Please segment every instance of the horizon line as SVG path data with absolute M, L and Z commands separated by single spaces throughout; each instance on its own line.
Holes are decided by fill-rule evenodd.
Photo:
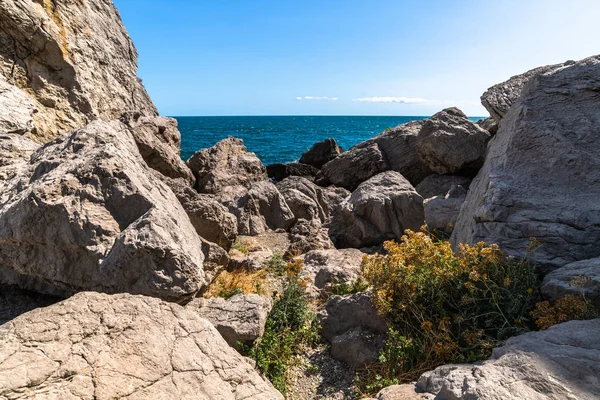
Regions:
M 276 114 L 272 115 L 260 114 L 240 114 L 236 115 L 230 114 L 228 115 L 165 115 L 166 117 L 175 118 L 195 118 L 202 117 L 200 118 L 221 117 L 384 117 L 388 118 L 403 117 L 429 118 L 433 115 L 376 115 L 354 114 L 340 114 L 336 115 L 330 114 Z M 467 115 L 468 118 L 489 118 L 492 116 L 481 116 L 477 115 L 471 116 Z

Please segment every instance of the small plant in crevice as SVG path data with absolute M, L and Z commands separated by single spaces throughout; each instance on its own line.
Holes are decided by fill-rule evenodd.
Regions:
M 287 262 L 284 259 L 282 254 L 278 253 L 274 253 L 265 263 L 265 268 L 276 276 L 283 276 L 286 271 Z
M 407 231 L 400 242 L 385 242 L 386 255 L 366 256 L 361 267 L 363 275 L 372 288 L 372 298 L 377 311 L 387 319 L 390 328 L 378 363 L 370 366 L 357 377 L 356 384 L 359 394 L 371 394 L 388 385 L 414 380 L 422 373 L 443 364 L 472 362 L 489 357 L 493 348 L 507 338 L 527 331 L 534 327 L 530 314 L 537 299 L 538 280 L 528 259 L 520 261 L 505 258 L 497 245 L 461 245 L 455 253 L 448 242 L 437 240 L 427 233 Z
M 241 269 L 229 272 L 224 270 L 219 273 L 202 296 L 206 298 L 217 297 L 230 298 L 237 294 L 246 294 L 271 295 L 272 291 L 271 277 L 266 269 L 262 269 L 255 271 L 249 271 L 245 269 Z
M 299 261 L 293 260 L 285 265 L 283 273 L 286 277 L 282 293 L 274 293 L 275 302 L 266 322 L 264 335 L 252 345 L 243 347 L 240 351 L 256 361 L 258 367 L 280 392 L 285 393 L 288 379 L 287 373 L 296 360 L 297 355 L 307 346 L 311 346 L 319 342 L 320 338 L 318 322 L 305 291 L 305 284 L 298 276 L 302 265 Z
M 349 283 L 345 282 L 337 283 L 332 283 L 328 291 L 332 295 L 339 295 L 341 296 L 350 294 L 354 294 L 365 291 L 369 288 L 369 284 L 361 277 L 360 277 L 355 280 Z

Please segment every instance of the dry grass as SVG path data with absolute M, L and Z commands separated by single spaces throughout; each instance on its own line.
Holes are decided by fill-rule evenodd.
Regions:
M 203 295 L 204 298 L 217 297 L 227 297 L 227 294 L 237 291 L 247 294 L 258 294 L 264 296 L 271 296 L 273 292 L 273 279 L 265 268 L 257 271 L 248 271 L 243 269 L 230 272 L 222 271 L 215 279 Z

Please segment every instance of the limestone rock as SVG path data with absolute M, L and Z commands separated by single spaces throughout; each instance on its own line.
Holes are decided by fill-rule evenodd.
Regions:
M 24 134 L 30 132 L 34 129 L 33 115 L 35 109 L 33 103 L 27 95 L 21 90 L 9 83 L 4 76 L 0 72 L 0 134 Z
M 200 237 L 202 252 L 204 256 L 203 268 L 206 281 L 209 283 L 213 281 L 220 271 L 228 267 L 230 260 L 227 251 L 215 243 L 206 240 Z
M 561 64 L 551 65 L 539 67 L 522 74 L 514 76 L 506 81 L 490 87 L 481 97 L 482 104 L 487 110 L 495 121 L 499 123 L 521 94 L 526 85 L 531 79 L 540 74 L 544 74 L 573 64 L 572 60 Z
M 597 333 L 600 329 L 600 319 L 585 321 L 573 321 L 554 326 L 545 331 L 532 332 L 509 339 L 504 346 L 494 349 L 491 360 L 476 365 L 445 365 L 423 375 L 418 380 L 418 388 L 441 399 L 477 399 L 484 400 L 501 399 L 512 400 L 529 399 L 552 400 L 565 399 L 590 400 L 600 398 L 598 379 L 600 375 L 600 337 Z
M 31 155 L 24 173 L 11 180 L 3 195 L 3 201 L 0 205 L 0 282 L 15 284 L 24 288 L 51 294 L 66 295 L 85 290 L 144 294 L 181 302 L 197 293 L 205 284 L 202 268 L 203 258 L 200 241 L 183 209 L 170 189 L 154 176 L 140 156 L 132 135 L 117 121 L 110 123 L 97 121 L 81 129 L 56 139 Z
M 6 188 L 11 185 L 10 180 L 18 176 L 26 166 L 32 153 L 39 148 L 39 145 L 26 137 L 16 134 L 0 134 L 0 204 L 3 203 L 4 196 L 8 194 Z
M 177 122 L 174 118 L 158 117 L 150 117 L 142 116 L 138 113 L 124 113 L 121 117 L 121 121 L 129 126 L 136 142 L 141 155 L 149 166 L 169 178 L 182 178 L 187 181 L 189 185 L 194 185 L 194 177 L 192 173 L 180 157 L 180 150 L 181 138 Z
M 201 194 L 188 186 L 186 181 L 182 179 L 171 179 L 161 176 L 161 180 L 167 184 L 177 197 L 184 209 L 199 236 L 228 250 L 236 239 L 238 230 L 236 217 L 229 212 L 227 208 L 211 195 Z
M 434 396 L 429 393 L 424 393 L 418 392 L 415 384 L 403 384 L 401 385 L 392 385 L 385 388 L 380 391 L 377 395 L 377 400 L 434 400 L 435 396 Z
M 350 368 L 357 369 L 368 365 L 378 360 L 379 353 L 383 347 L 383 343 L 385 339 L 383 335 L 374 333 L 361 327 L 356 327 L 347 331 L 340 335 L 334 337 L 331 342 L 331 355 L 334 359 L 345 362 Z
M 551 300 L 558 300 L 567 294 L 571 294 L 581 296 L 593 302 L 596 308 L 600 310 L 600 258 L 595 258 L 571 263 L 557 269 L 545 276 L 541 287 L 541 291 L 544 297 Z M 577 279 L 581 283 L 572 282 Z
M 499 125 L 499 123 L 492 117 L 488 117 L 488 118 L 481 120 L 480 120 L 476 123 L 482 128 L 489 132 L 491 136 L 493 136 L 497 133 Z
M 307 278 L 311 284 L 309 288 L 313 292 L 317 293 L 322 290 L 327 288 L 331 283 L 350 283 L 357 280 L 360 277 L 361 265 L 364 254 L 359 249 L 342 249 L 314 250 L 310 251 L 303 256 L 303 266 L 300 275 Z
M 105 0 L 71 1 L 57 0 L 51 1 L 9 0 L 0 2 L 0 73 L 12 85 L 22 92 L 37 111 L 32 116 L 34 124 L 33 132 L 42 142 L 55 137 L 71 129 L 80 127 L 95 119 L 111 120 L 117 118 L 125 111 L 136 110 L 152 117 L 157 112 L 137 75 L 137 53 L 112 2 Z M 23 116 L 29 113 L 19 111 Z M 18 110 L 27 110 L 21 106 Z
M 467 189 L 459 185 L 453 187 L 444 195 L 440 195 L 433 197 L 424 200 L 424 207 L 426 223 L 429 229 L 434 229 L 448 233 L 452 233 L 460 212 L 462 206 L 466 199 Z
M 539 74 L 530 80 L 520 97 L 503 118 L 499 131 L 489 144 L 489 152 L 484 165 L 471 185 L 452 237 L 452 244 L 477 242 L 498 243 L 506 254 L 523 258 L 532 236 L 542 244 L 534 254 L 541 272 L 546 273 L 571 262 L 593 258 L 600 256 L 600 138 L 600 114 L 597 107 L 600 101 L 600 56 L 594 56 L 545 74 Z
M 425 199 L 447 194 L 453 186 L 460 186 L 466 189 L 468 189 L 471 183 L 472 179 L 467 177 L 452 175 L 443 175 L 433 174 L 424 179 L 424 180 L 415 187 L 416 191 Z
M 254 370 L 250 363 L 227 344 L 212 325 L 196 313 L 175 304 L 148 297 L 125 294 L 113 295 L 86 292 L 49 307 L 36 309 L 0 326 L 0 396 L 5 398 L 38 399 L 139 399 L 181 399 L 185 398 L 206 399 L 283 399 L 280 393 Z
M 268 230 L 289 229 L 292 225 L 294 221 L 294 215 L 288 206 L 284 198 L 279 192 L 274 184 L 265 181 L 263 182 L 257 182 L 251 185 L 250 189 L 247 189 L 242 186 L 229 186 L 220 192 L 218 196 L 221 201 L 229 210 L 233 214 L 237 217 L 238 225 L 238 233 L 246 235 L 259 235 L 264 233 Z
M 355 146 L 327 164 L 322 167 L 322 175 L 331 183 L 353 190 L 362 182 L 381 172 L 392 170 L 400 173 L 404 176 L 413 184 L 417 184 L 431 172 L 419 157 L 416 150 L 416 144 L 417 136 L 423 125 L 423 121 L 413 121 L 386 131 L 375 137 Z
M 419 230 L 425 221 L 422 198 L 402 175 L 393 171 L 379 174 L 358 186 L 352 195 L 335 210 L 330 227 L 329 233 L 336 247 L 352 247 L 357 248 L 378 245 L 389 239 L 400 239 L 406 229 Z
M 273 256 L 273 251 L 267 247 L 259 245 L 249 249 L 247 255 L 234 249 L 229 252 L 229 258 L 228 271 L 238 270 L 242 269 L 250 271 L 256 271 L 264 267 L 266 262 Z
M 452 174 L 459 171 L 480 169 L 485 157 L 487 143 L 491 135 L 486 131 L 468 119 L 466 115 L 456 108 L 448 108 L 437 113 L 430 118 L 426 120 L 416 140 L 416 148 L 420 157 L 431 170 L 439 174 Z
M 229 299 L 219 298 L 196 298 L 185 307 L 195 312 L 201 317 L 206 319 L 211 322 L 231 347 L 237 348 L 237 341 L 250 342 L 256 340 L 263 335 L 268 315 L 272 307 L 272 301 L 270 297 L 264 297 L 254 294 L 241 294 L 233 296 Z
M 0 284 L 0 326 L 6 323 L 24 313 L 41 307 L 45 307 L 60 301 L 63 300 L 60 298 L 41 294 L 29 291 L 23 290 L 13 286 L 5 285 Z
M 253 183 L 268 180 L 266 169 L 262 163 L 254 153 L 249 153 L 244 145 L 242 140 L 237 138 L 229 137 L 220 141 L 212 147 L 208 149 L 203 149 L 197 152 L 188 159 L 187 164 L 196 177 L 198 190 L 203 193 L 217 193 L 227 186 L 242 186 L 249 189 Z
M 307 164 L 319 169 L 325 164 L 343 153 L 343 150 L 332 137 L 323 141 L 315 143 L 310 149 L 303 153 L 300 159 L 300 163 Z
M 329 237 L 327 228 L 323 228 L 321 223 L 317 218 L 309 221 L 304 219 L 299 219 L 290 231 L 290 245 L 287 254 L 295 256 L 314 250 L 332 249 L 334 246 Z
M 323 224 L 330 221 L 333 210 L 345 199 L 350 196 L 350 192 L 345 189 L 332 186 L 325 188 L 319 187 L 307 179 L 302 177 L 289 177 L 280 182 L 276 185 L 296 219 L 305 219 L 310 221 L 316 219 L 320 220 Z
M 276 181 L 280 181 L 290 176 L 298 176 L 310 178 L 314 178 L 319 171 L 311 165 L 299 163 L 294 163 L 282 164 L 281 163 L 268 165 L 266 168 L 268 176 Z

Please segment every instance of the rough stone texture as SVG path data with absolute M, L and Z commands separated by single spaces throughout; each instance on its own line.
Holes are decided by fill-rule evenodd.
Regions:
M 529 333 L 509 339 L 504 346 L 494 349 L 491 360 L 478 365 L 445 365 L 423 375 L 418 380 L 419 389 L 436 395 L 435 399 L 478 399 L 483 400 L 510 399 L 560 400 L 564 399 L 579 400 L 590 400 L 600 398 L 600 334 L 600 319 L 586 321 L 573 321 L 554 326 L 545 331 Z
M 62 300 L 61 298 L 41 294 L 23 290 L 13 286 L 5 285 L 0 284 L 0 326 L 22 314 L 37 308 L 48 306 Z
M 359 293 L 350 295 L 330 297 L 320 315 L 322 326 L 322 336 L 332 344 L 332 357 L 345 362 L 352 367 L 359 367 L 376 360 L 387 330 L 387 326 L 385 322 L 377 313 L 371 302 L 371 296 L 367 293 Z
M 39 145 L 27 138 L 17 134 L 0 134 L 0 204 L 4 201 L 4 197 L 8 194 L 7 189 L 10 185 L 11 179 L 24 172 L 22 170 L 27 166 L 29 158 L 33 152 L 39 148 Z
M 392 170 L 400 173 L 404 176 L 413 184 L 417 184 L 431 173 L 427 167 L 419 157 L 416 150 L 417 136 L 423 125 L 423 121 L 413 121 L 384 132 L 373 138 L 354 146 L 350 150 L 323 166 L 322 173 L 327 180 L 334 184 L 353 190 L 362 182 L 381 172 Z
M 167 184 L 177 197 L 184 209 L 199 236 L 228 250 L 236 239 L 238 230 L 236 217 L 229 212 L 227 208 L 211 195 L 201 194 L 188 186 L 186 181 L 182 179 L 173 179 L 161 177 L 161 180 Z
M 528 82 L 521 96 L 504 117 L 498 132 L 489 144 L 489 154 L 483 167 L 471 185 L 452 237 L 453 244 L 479 242 L 498 243 L 505 253 L 518 257 L 524 256 L 531 237 L 535 237 L 542 245 L 534 254 L 543 274 L 568 263 L 600 256 L 600 134 L 600 114 L 597 109 L 600 102 L 600 56 L 595 56 L 545 74 L 538 74 Z
M 267 247 L 258 245 L 260 246 L 255 246 L 246 254 L 234 249 L 229 252 L 229 258 L 228 271 L 243 269 L 250 271 L 256 271 L 264 267 L 264 265 L 273 255 L 273 251 Z
M 206 280 L 208 283 L 212 282 L 219 272 L 228 267 L 230 260 L 227 251 L 215 243 L 206 240 L 200 237 L 202 252 L 204 256 L 203 268 Z
M 491 134 L 471 121 L 463 112 L 456 108 L 448 108 L 437 113 L 425 121 L 416 139 L 416 150 L 429 169 L 439 174 L 452 174 L 462 170 L 477 170 L 483 163 L 486 153 L 487 143 Z
M 301 276 L 308 278 L 310 283 L 309 288 L 312 294 L 317 294 L 331 283 L 349 283 L 358 279 L 360 275 L 362 261 L 364 254 L 359 249 L 342 249 L 316 250 L 310 251 L 303 256 L 303 264 Z
M 419 230 L 425 221 L 422 198 L 402 175 L 392 170 L 378 175 L 361 184 L 346 201 L 335 210 L 330 227 L 329 233 L 337 248 L 352 247 L 356 248 L 374 246 L 391 239 L 400 239 L 406 229 Z
M 255 340 L 263 335 L 268 315 L 272 307 L 272 301 L 270 297 L 263 297 L 256 294 L 241 294 L 233 296 L 229 299 L 219 298 L 196 298 L 185 307 L 195 312 L 201 317 L 206 319 L 211 322 L 230 346 L 237 348 L 237 342 L 242 341 L 246 342 Z
M 489 132 L 491 136 L 494 136 L 497 132 L 499 127 L 499 123 L 492 117 L 488 117 L 488 118 L 481 120 L 477 121 L 477 125 L 478 125 Z
M 459 185 L 453 187 L 444 195 L 440 195 L 430 198 L 424 200 L 424 207 L 426 223 L 429 229 L 433 229 L 451 233 L 453 230 L 459 215 L 462 206 L 466 199 L 467 189 Z
M 107 120 L 118 118 L 122 112 L 132 110 L 139 111 L 146 115 L 157 115 L 156 110 L 137 75 L 137 53 L 123 25 L 118 12 L 110 0 L 71 1 L 63 0 L 7 0 L 0 2 L 0 73 L 26 96 L 38 112 L 33 115 L 34 133 L 42 142 L 99 118 Z
M 29 312 L 0 327 L 0 397 L 28 399 L 177 399 L 283 399 L 280 393 L 254 370 L 250 363 L 227 344 L 211 324 L 196 313 L 177 305 L 152 298 L 125 294 L 113 295 L 86 292 L 54 305 Z
M 227 187 L 218 194 L 220 201 L 228 208 L 230 212 L 236 216 L 238 223 L 238 233 L 245 235 L 259 235 L 264 233 L 268 230 L 289 229 L 292 225 L 294 221 L 294 215 L 288 206 L 284 198 L 279 192 L 274 184 L 265 181 L 252 184 L 249 190 L 241 186 L 231 186 Z
M 187 164 L 197 178 L 197 190 L 203 193 L 218 193 L 228 186 L 242 186 L 248 189 L 256 182 L 268 180 L 266 169 L 254 153 L 248 153 L 242 139 L 229 137 L 220 141 L 212 147 L 198 151 L 188 159 Z
M 376 400 L 433 400 L 435 396 L 428 393 L 418 393 L 415 384 L 403 384 L 401 385 L 395 385 L 389 386 L 381 390 L 377 395 Z
M 294 215 L 296 219 L 303 219 L 310 220 L 317 219 L 326 224 L 330 221 L 333 210 L 344 200 L 350 196 L 350 192 L 345 189 L 332 186 L 325 188 L 319 187 L 307 179 L 302 177 L 290 177 L 276 184 L 276 186 Z
M 280 181 L 290 176 L 298 176 L 305 177 L 313 179 L 316 174 L 320 171 L 311 165 L 299 163 L 289 163 L 287 164 L 272 164 L 267 166 L 266 168 L 268 176 L 276 181 Z
M 9 83 L 4 76 L 0 72 L 0 134 L 5 134 L 9 133 L 18 134 L 24 134 L 32 131 L 34 127 L 33 116 L 35 108 L 29 97 L 21 90 Z
M 557 269 L 545 276 L 541 288 L 542 295 L 546 298 L 552 300 L 557 300 L 567 294 L 572 294 L 585 297 L 585 299 L 591 300 L 599 311 L 600 309 L 600 258 L 595 258 L 571 263 Z M 571 281 L 580 277 L 586 278 L 578 285 Z
M 384 157 L 376 143 L 371 143 L 370 145 L 355 149 L 354 148 L 344 153 L 326 164 L 322 168 L 321 173 L 326 179 L 328 183 L 343 187 L 349 190 L 353 190 L 362 182 L 381 172 L 387 170 L 387 166 Z
M 300 163 L 307 164 L 319 169 L 325 164 L 343 153 L 343 150 L 332 137 L 323 141 L 315 143 L 310 149 L 303 153 L 300 159 Z
M 185 212 L 170 189 L 155 177 L 139 154 L 133 137 L 122 123 L 96 121 L 82 129 L 56 139 L 31 155 L 26 170 L 6 184 L 0 207 L 0 281 L 33 290 L 51 294 L 69 295 L 77 291 L 132 292 L 178 301 L 191 297 L 204 286 L 201 243 Z
M 180 151 L 181 137 L 178 128 L 177 120 L 172 118 L 160 117 L 150 117 L 142 116 L 138 113 L 124 113 L 121 117 L 121 121 L 128 125 L 131 129 L 133 135 L 141 155 L 149 166 L 169 178 L 182 178 L 187 181 L 189 185 L 193 185 L 195 179 L 191 171 L 180 158 Z
M 481 97 L 482 104 L 488 111 L 494 120 L 499 123 L 518 98 L 528 82 L 537 75 L 542 74 L 556 70 L 565 66 L 572 65 L 574 61 L 568 61 L 561 64 L 551 65 L 539 67 L 522 74 L 514 76 L 506 81 L 490 87 Z
M 299 219 L 290 231 L 290 241 L 291 243 L 287 252 L 290 256 L 296 256 L 313 250 L 332 249 L 334 246 L 329 237 L 327 228 L 323 228 L 321 223 L 318 219 L 312 220 Z
M 472 179 L 467 177 L 452 175 L 441 175 L 435 174 L 427 177 L 415 187 L 416 191 L 425 199 L 447 194 L 453 186 L 462 186 L 463 188 L 468 189 L 471 183 Z

